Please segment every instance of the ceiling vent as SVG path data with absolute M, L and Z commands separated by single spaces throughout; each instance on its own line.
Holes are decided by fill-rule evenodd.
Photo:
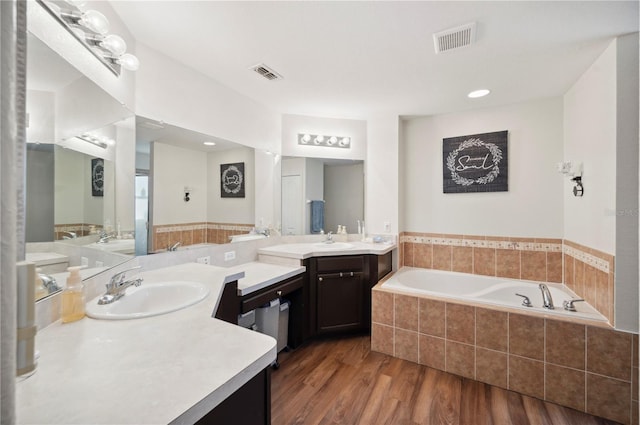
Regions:
M 279 80 L 284 78 L 275 71 L 264 64 L 259 64 L 251 67 L 250 69 L 257 73 L 267 80 Z
M 475 41 L 476 33 L 476 23 L 475 22 L 453 28 L 433 34 L 435 50 L 436 54 L 469 46 L 471 44 Z

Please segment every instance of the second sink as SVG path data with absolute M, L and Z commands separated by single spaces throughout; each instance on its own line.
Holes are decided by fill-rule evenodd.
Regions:
M 97 303 L 99 297 L 87 302 L 86 311 L 87 316 L 97 319 L 105 319 L 112 320 L 141 318 L 164 314 L 188 307 L 204 299 L 209 293 L 209 288 L 199 282 L 183 281 L 164 282 L 147 284 L 143 283 L 140 287 L 128 288 L 124 296 L 113 303 L 102 305 Z

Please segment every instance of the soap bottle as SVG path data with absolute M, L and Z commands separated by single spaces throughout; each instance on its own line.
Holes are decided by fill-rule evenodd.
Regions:
M 85 315 L 85 302 L 81 277 L 79 272 L 82 267 L 80 265 L 75 267 L 67 267 L 70 274 L 66 282 L 66 286 L 62 294 L 61 306 L 62 310 L 61 319 L 62 317 L 62 323 L 68 323 L 82 319 Z

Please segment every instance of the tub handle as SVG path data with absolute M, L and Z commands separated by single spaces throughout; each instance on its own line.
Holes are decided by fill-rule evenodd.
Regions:
M 532 307 L 533 305 L 530 300 L 529 297 L 521 294 L 516 293 L 515 295 L 519 296 L 523 298 L 522 305 L 528 307 Z
M 565 310 L 574 312 L 577 311 L 573 303 L 578 302 L 583 302 L 586 300 L 582 299 L 570 299 L 572 300 L 567 300 L 563 301 L 563 306 Z

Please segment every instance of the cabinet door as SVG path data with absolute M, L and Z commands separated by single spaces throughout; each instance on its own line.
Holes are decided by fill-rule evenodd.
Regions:
M 326 333 L 342 331 L 359 330 L 363 328 L 363 277 L 361 272 L 340 273 L 320 274 L 317 277 L 317 327 L 318 333 Z

